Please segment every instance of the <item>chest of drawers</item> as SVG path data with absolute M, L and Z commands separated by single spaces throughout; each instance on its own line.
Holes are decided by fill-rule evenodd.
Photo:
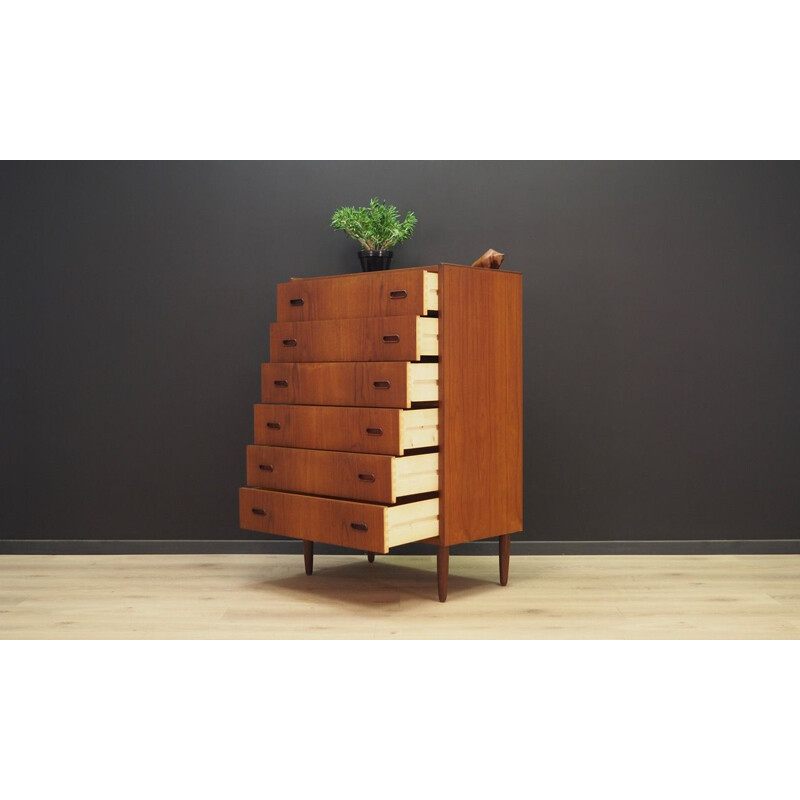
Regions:
M 303 539 L 306 573 L 312 574 L 314 541 L 366 551 L 370 560 L 397 545 L 422 541 L 436 547 L 439 600 L 446 600 L 450 546 L 465 542 L 499 536 L 500 583 L 507 584 L 511 533 L 522 530 L 522 277 L 518 273 L 441 264 L 434 266 L 289 281 L 279 285 L 277 321 L 270 326 L 270 362 L 262 365 L 261 403 L 254 408 L 254 444 L 247 448 L 247 486 L 240 489 L 240 525 L 245 529 Z

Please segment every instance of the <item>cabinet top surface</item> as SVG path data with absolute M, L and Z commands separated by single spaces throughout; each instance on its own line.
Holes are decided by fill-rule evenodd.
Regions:
M 371 272 L 354 272 L 308 277 L 290 277 L 291 281 L 334 279 L 344 277 L 365 277 L 377 275 L 382 275 L 422 271 L 427 271 L 438 272 L 441 267 L 453 267 L 462 269 L 475 270 L 482 272 L 513 274 L 521 274 L 521 273 L 503 269 L 493 270 L 482 268 L 476 268 L 469 265 L 456 264 L 447 262 L 434 265 L 402 268 Z

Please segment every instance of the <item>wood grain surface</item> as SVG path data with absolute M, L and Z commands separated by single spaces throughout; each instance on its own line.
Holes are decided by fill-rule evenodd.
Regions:
M 277 286 L 277 321 L 282 322 L 405 315 L 424 315 L 439 307 L 436 292 L 436 267 L 419 267 L 388 271 L 292 280 Z
M 241 488 L 239 492 L 240 504 L 240 527 L 250 530 L 316 541 L 374 552 L 387 552 L 384 527 L 385 507 L 380 505 L 250 488 Z
M 438 354 L 438 319 L 408 316 L 276 323 L 270 324 L 270 359 L 272 363 L 292 362 L 417 361 L 423 356 L 434 356 Z
M 392 464 L 393 456 L 307 449 L 252 445 L 247 447 L 247 486 L 284 491 L 321 495 L 372 502 L 391 503 L 395 501 Z
M 412 455 L 399 457 L 395 456 L 309 449 L 252 445 L 247 447 L 247 486 L 284 491 L 296 492 L 383 503 L 394 503 L 398 497 L 438 491 L 438 459 L 436 454 Z
M 402 455 L 406 449 L 437 446 L 438 442 L 438 409 L 390 409 L 326 406 L 308 406 L 285 404 L 255 404 L 254 409 L 254 440 L 256 444 L 396 455 Z
M 295 555 L 33 555 L 0 557 L 0 639 L 516 639 L 750 639 L 800 639 L 800 555 L 651 556 L 514 556 L 513 578 L 505 588 L 497 585 L 497 556 L 450 556 L 449 601 L 440 605 L 436 591 L 436 547 L 426 556 L 382 555 L 369 565 L 362 553 L 315 557 L 313 577 L 305 576 L 300 544 Z
M 442 500 L 440 535 L 443 544 L 454 544 L 522 530 L 522 276 L 517 273 L 442 265 L 440 272 L 440 488 Z
M 438 398 L 438 364 L 408 364 L 404 362 L 325 362 L 321 363 L 262 363 L 262 402 L 266 403 L 409 408 L 414 400 L 429 401 Z
M 402 454 L 400 414 L 413 413 L 398 409 L 357 408 L 328 406 L 302 406 L 287 404 L 255 404 L 254 409 L 254 443 L 259 444 L 292 447 L 307 447 L 328 450 L 343 450 L 355 452 Z

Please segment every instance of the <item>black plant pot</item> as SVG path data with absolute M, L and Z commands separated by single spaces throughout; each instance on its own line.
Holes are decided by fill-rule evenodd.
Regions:
M 393 251 L 387 250 L 376 251 L 368 250 L 363 250 L 359 252 L 362 269 L 364 272 L 383 270 L 389 269 Z

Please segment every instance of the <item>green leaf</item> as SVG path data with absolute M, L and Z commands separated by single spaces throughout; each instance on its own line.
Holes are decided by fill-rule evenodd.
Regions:
M 384 250 L 410 238 L 413 234 L 418 219 L 413 212 L 409 212 L 401 223 L 399 212 L 395 206 L 382 203 L 375 197 L 370 199 L 369 206 L 357 208 L 353 207 L 342 207 L 335 212 L 331 219 L 331 227 L 341 230 L 361 244 L 364 249 L 377 250 Z

